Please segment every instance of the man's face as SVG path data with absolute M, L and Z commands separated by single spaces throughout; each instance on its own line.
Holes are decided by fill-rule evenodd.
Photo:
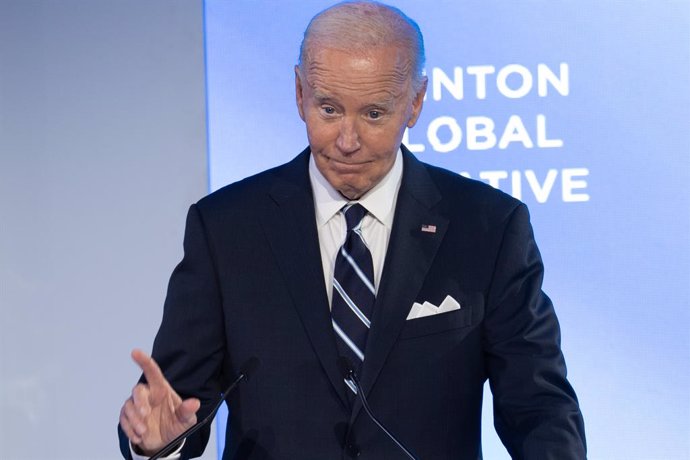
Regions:
M 393 47 L 380 47 L 361 55 L 328 48 L 318 50 L 304 67 L 302 72 L 296 67 L 296 95 L 299 114 L 306 124 L 309 142 L 316 166 L 332 186 L 348 199 L 357 199 L 376 185 L 391 169 L 405 129 L 414 125 L 421 110 L 425 86 L 415 95 L 411 89 L 409 64 L 398 49 Z

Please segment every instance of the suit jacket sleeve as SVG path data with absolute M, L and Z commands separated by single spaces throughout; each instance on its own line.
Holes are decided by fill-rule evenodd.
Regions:
M 217 272 L 209 239 L 198 206 L 192 205 L 188 213 L 184 241 L 184 257 L 173 272 L 169 283 L 162 322 L 154 343 L 152 355 L 160 366 L 169 382 L 182 398 L 197 397 L 202 401 L 196 419 L 201 420 L 208 414 L 219 397 L 224 380 L 222 370 L 225 357 L 224 324 Z M 206 427 L 187 439 L 181 454 L 181 459 L 201 456 L 210 435 L 210 427 Z M 119 430 L 121 451 L 126 459 L 130 457 L 127 437 Z
M 560 347 L 560 329 L 551 301 L 542 291 L 543 267 L 540 255 L 534 239 L 527 208 L 521 203 L 508 217 L 487 299 L 487 309 L 484 330 L 487 369 L 494 398 L 494 421 L 497 432 L 513 459 L 586 459 L 584 425 L 575 393 L 566 379 L 566 368 Z

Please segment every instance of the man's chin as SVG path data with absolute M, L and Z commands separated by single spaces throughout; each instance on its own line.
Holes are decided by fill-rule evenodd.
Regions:
M 354 201 L 359 199 L 363 194 L 363 193 L 356 192 L 352 191 L 345 191 L 341 190 L 340 193 L 343 197 L 351 201 Z
M 354 184 L 340 182 L 337 187 L 333 184 L 334 187 L 341 195 L 349 200 L 356 200 L 360 198 L 369 190 L 364 187 L 356 186 L 352 185 Z

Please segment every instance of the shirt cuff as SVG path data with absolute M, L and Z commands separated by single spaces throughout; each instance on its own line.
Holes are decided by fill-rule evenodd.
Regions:
M 185 444 L 185 439 L 180 444 L 176 450 L 169 455 L 165 457 L 161 457 L 161 460 L 179 460 L 181 456 L 181 451 Z M 141 455 L 136 453 L 132 444 L 130 440 L 129 445 L 132 460 L 147 460 L 151 457 Z

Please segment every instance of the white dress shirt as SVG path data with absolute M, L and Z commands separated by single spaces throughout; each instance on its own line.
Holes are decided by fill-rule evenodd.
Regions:
M 181 457 L 181 450 L 185 443 L 184 439 L 183 441 L 176 450 L 167 456 L 161 458 L 161 460 L 179 460 Z M 147 456 L 143 456 L 135 452 L 132 444 L 130 440 L 130 452 L 133 460 L 147 460 L 151 457 Z
M 358 200 L 350 201 L 332 187 L 318 169 L 312 156 L 309 163 L 309 174 L 313 192 L 318 235 L 325 285 L 330 305 L 332 301 L 332 283 L 337 252 L 345 241 L 347 228 L 344 216 L 338 211 L 348 203 L 359 203 L 369 212 L 363 219 L 361 227 L 365 243 L 371 252 L 374 272 L 374 284 L 377 291 L 382 272 L 393 222 L 398 193 L 402 178 L 403 167 L 402 154 L 399 149 L 392 168 L 380 182 Z

